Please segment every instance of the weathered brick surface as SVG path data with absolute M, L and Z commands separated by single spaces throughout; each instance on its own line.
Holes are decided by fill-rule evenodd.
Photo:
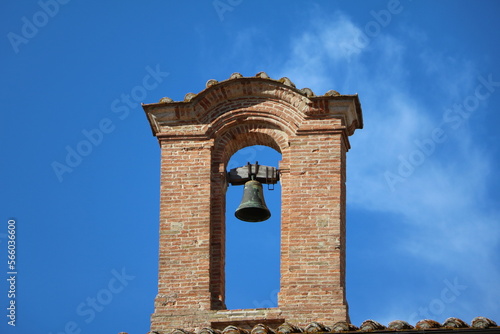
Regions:
M 315 320 L 329 325 L 337 321 L 348 321 L 347 303 L 345 297 L 345 165 L 346 153 L 349 148 L 348 137 L 357 128 L 362 127 L 361 112 L 357 96 L 336 96 L 308 97 L 298 90 L 269 79 L 244 78 L 229 80 L 208 88 L 187 102 L 159 103 L 144 106 L 154 133 L 159 139 L 162 157 L 161 174 L 159 271 L 158 294 L 155 301 L 155 311 L 151 319 L 151 329 L 165 333 L 175 328 L 198 329 L 205 327 L 221 328 L 230 323 L 249 328 L 257 323 L 277 324 L 287 321 L 301 326 Z M 240 149 L 252 145 L 266 145 L 282 153 L 282 160 L 280 164 L 282 192 L 281 231 L 281 281 L 277 309 L 226 310 L 224 305 L 225 221 L 226 164 L 231 156 Z

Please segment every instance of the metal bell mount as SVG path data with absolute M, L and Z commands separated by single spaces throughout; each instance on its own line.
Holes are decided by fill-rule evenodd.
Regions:
M 254 165 L 248 163 L 247 166 L 231 169 L 228 175 L 228 181 L 233 185 L 239 185 L 244 184 L 244 189 L 242 201 L 235 212 L 235 216 L 242 221 L 253 222 L 261 222 L 267 220 L 272 215 L 265 202 L 262 183 L 271 184 L 277 183 L 279 179 L 279 174 L 276 168 L 259 165 L 257 161 Z

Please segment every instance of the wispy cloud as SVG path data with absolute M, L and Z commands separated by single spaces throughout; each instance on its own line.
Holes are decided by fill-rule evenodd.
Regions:
M 352 54 L 346 52 L 345 46 L 357 39 L 362 32 L 358 27 L 353 24 L 349 18 L 340 12 L 336 12 L 330 17 L 326 17 L 317 13 L 311 14 L 316 18 L 311 23 L 310 29 L 302 32 L 291 41 L 290 52 L 290 57 L 277 70 L 279 76 L 287 76 L 293 79 L 297 86 L 311 88 L 318 94 L 322 94 L 331 88 L 332 80 L 338 85 L 346 81 L 352 72 L 344 66 L 350 62 L 356 62 L 363 49 L 358 49 Z
M 462 123 L 469 125 L 453 127 L 445 122 L 446 109 L 463 102 L 464 96 L 474 93 L 479 74 L 473 62 L 447 53 L 442 50 L 422 49 L 417 56 L 409 54 L 409 43 L 417 36 L 419 45 L 425 45 L 426 35 L 415 28 L 408 30 L 408 35 L 394 36 L 382 33 L 371 41 L 370 48 L 363 48 L 347 59 L 341 46 L 363 30 L 341 12 L 318 20 L 321 14 L 317 14 L 310 28 L 291 41 L 290 58 L 275 72 L 288 76 L 300 87 L 309 86 L 319 95 L 331 88 L 344 93 L 359 92 L 364 111 L 365 127 L 351 138 L 352 149 L 348 155 L 348 200 L 351 206 L 367 210 L 396 213 L 401 219 L 402 228 L 414 230 L 413 238 L 404 240 L 397 246 L 400 251 L 459 275 L 465 281 L 474 282 L 474 288 L 494 298 L 500 298 L 500 291 L 491 291 L 491 283 L 500 281 L 500 272 L 492 256 L 500 240 L 500 213 L 487 199 L 488 180 L 493 169 L 490 153 L 477 138 L 481 135 L 476 129 L 472 117 Z M 415 159 L 414 169 L 392 188 L 385 177 L 387 170 L 395 173 L 404 159 Z M 413 82 L 417 73 L 422 83 Z M 482 101 L 478 108 L 486 108 L 486 101 Z M 424 90 L 428 87 L 425 95 L 417 93 Z M 435 136 L 439 141 L 430 142 Z

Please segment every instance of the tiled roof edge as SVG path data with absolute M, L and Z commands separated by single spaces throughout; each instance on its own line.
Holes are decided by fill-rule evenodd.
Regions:
M 201 94 L 211 87 L 221 84 L 227 83 L 233 80 L 242 79 L 262 79 L 280 83 L 294 90 L 300 94 L 309 98 L 333 97 L 336 96 L 357 96 L 357 94 L 343 95 L 338 92 L 334 90 L 328 90 L 325 94 L 318 96 L 309 88 L 306 87 L 301 89 L 296 88 L 296 85 L 287 77 L 283 77 L 279 79 L 273 79 L 268 76 L 265 72 L 258 72 L 255 76 L 251 77 L 245 77 L 239 73 L 235 72 L 227 79 L 220 82 L 214 79 L 209 79 L 206 83 L 206 89 L 198 93 L 187 93 L 185 96 L 183 101 L 175 101 L 168 97 L 164 97 L 160 99 L 158 103 L 177 103 L 190 102 L 194 98 Z
M 325 334 L 348 333 L 363 333 L 367 332 L 376 333 L 393 333 L 397 332 L 416 333 L 432 333 L 436 334 L 447 333 L 467 333 L 471 334 L 480 333 L 500 333 L 500 328 L 495 321 L 485 317 L 477 317 L 472 320 L 470 325 L 458 318 L 448 318 L 442 323 L 429 319 L 425 319 L 418 322 L 413 326 L 402 320 L 396 320 L 391 322 L 385 326 L 373 320 L 366 320 L 358 327 L 352 324 L 345 322 L 337 322 L 333 326 L 329 327 L 317 322 L 312 322 L 303 328 L 286 322 L 274 329 L 262 324 L 255 325 L 251 330 L 238 327 L 234 325 L 229 325 L 223 330 L 208 328 L 204 328 L 195 332 L 183 329 L 177 329 L 167 332 L 162 332 L 152 331 L 147 334 L 290 334 L 301 333 L 312 334 L 321 333 Z

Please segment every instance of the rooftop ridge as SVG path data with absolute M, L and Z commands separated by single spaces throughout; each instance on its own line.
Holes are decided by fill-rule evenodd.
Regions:
M 384 333 L 402 332 L 413 333 L 433 332 L 436 333 L 500 333 L 500 328 L 495 321 L 485 317 L 478 316 L 473 319 L 470 325 L 460 319 L 452 317 L 448 318 L 442 323 L 429 319 L 420 320 L 413 326 L 407 322 L 402 320 L 396 320 L 391 322 L 385 326 L 373 320 L 366 320 L 358 327 L 347 322 L 341 321 L 336 323 L 330 327 L 324 325 L 318 322 L 312 322 L 303 328 L 286 322 L 274 329 L 262 324 L 257 324 L 250 329 L 241 327 L 236 324 L 227 326 L 222 330 L 206 327 L 198 330 L 176 329 L 169 332 L 164 332 L 152 331 L 147 334 L 295 334 L 304 333 L 308 334 L 323 333 L 361 333 L 365 332 Z
M 282 77 L 278 79 L 274 79 L 268 76 L 265 72 L 261 71 L 252 77 L 245 77 L 241 74 L 235 71 L 228 79 L 220 81 L 213 79 L 209 79 L 206 83 L 206 88 L 198 93 L 194 93 L 190 92 L 186 94 L 183 101 L 175 101 L 168 97 L 164 97 L 160 99 L 158 103 L 176 103 L 189 102 L 196 97 L 205 92 L 212 87 L 232 82 L 234 80 L 242 80 L 240 79 L 249 80 L 263 80 L 270 81 L 276 83 L 280 83 L 285 86 L 308 98 L 322 97 L 341 96 L 357 96 L 357 94 L 347 95 L 341 95 L 338 91 L 332 90 L 327 91 L 325 94 L 317 96 L 310 88 L 305 87 L 299 90 L 294 83 L 287 77 Z

